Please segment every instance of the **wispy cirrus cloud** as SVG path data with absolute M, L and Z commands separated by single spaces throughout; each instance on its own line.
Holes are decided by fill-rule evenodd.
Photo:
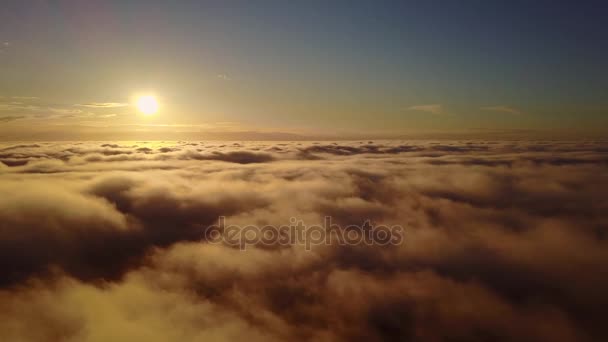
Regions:
M 17 120 L 25 118 L 25 116 L 20 116 L 12 115 L 10 116 L 4 116 L 0 117 L 0 122 L 8 122 Z
M 77 106 L 92 108 L 111 108 L 124 107 L 129 105 L 128 103 L 108 102 L 94 102 L 90 103 L 78 104 L 74 105 Z
M 2 122 L 8 122 L 27 117 L 39 119 L 74 118 L 91 118 L 95 117 L 102 118 L 107 118 L 116 116 L 116 114 L 111 114 L 105 113 L 101 114 L 95 113 L 95 109 L 99 110 L 123 107 L 129 106 L 129 103 L 111 102 L 94 102 L 78 104 L 56 103 L 50 103 L 40 98 L 32 96 L 12 96 L 10 97 L 0 97 L 0 112 L 11 112 L 9 116 L 4 116 L 8 119 L 1 119 Z
M 3 116 L 0 120 L 2 122 L 7 122 L 25 118 L 47 119 L 52 118 L 86 117 L 94 114 L 81 109 L 75 108 L 71 105 L 48 103 L 37 97 L 25 96 L 12 96 L 12 97 L 0 99 L 0 112 L 8 112 L 9 115 Z
M 10 98 L 18 100 L 36 100 L 40 99 L 39 97 L 31 96 L 13 96 Z
M 485 106 L 487 107 L 482 107 L 479 109 L 486 111 L 491 111 L 504 113 L 516 115 L 520 115 L 524 113 L 520 110 L 512 107 L 506 106 Z
M 39 97 L 31 96 L 0 96 L 0 100 L 6 100 L 4 101 L 11 100 L 37 100 L 41 99 Z
M 42 109 L 42 107 L 35 105 L 31 105 L 20 102 L 11 101 L 11 102 L 4 103 L 0 103 L 0 111 L 21 111 L 28 110 L 33 111 Z
M 426 112 L 434 114 L 446 114 L 441 104 L 428 104 L 424 105 L 418 105 L 412 106 L 407 108 L 408 111 L 419 111 Z

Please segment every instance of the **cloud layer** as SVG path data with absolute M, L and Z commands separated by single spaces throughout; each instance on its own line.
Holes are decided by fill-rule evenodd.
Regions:
M 602 314 L 608 304 L 607 239 L 608 148 L 604 143 L 512 142 L 441 142 L 360 141 L 354 142 L 173 142 L 169 143 L 129 142 L 4 144 L 0 149 L 0 340 L 13 341 L 189 341 L 246 339 L 256 341 L 310 340 L 333 341 L 365 340 L 468 341 L 598 341 L 608 339 Z M 342 227 L 371 220 L 374 224 L 401 225 L 406 229 L 402 245 L 320 245 L 309 251 L 300 246 L 254 246 L 245 251 L 205 241 L 206 231 L 222 216 L 235 225 L 285 225 L 293 217 L 317 225 L 328 215 Z

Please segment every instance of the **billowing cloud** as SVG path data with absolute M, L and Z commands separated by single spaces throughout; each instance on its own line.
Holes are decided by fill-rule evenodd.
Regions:
M 0 153 L 0 340 L 19 341 L 186 340 L 190 341 L 246 339 L 256 341 L 313 340 L 332 341 L 369 340 L 462 341 L 599 341 L 608 339 L 604 322 L 608 277 L 603 270 L 608 260 L 607 224 L 608 146 L 593 142 L 461 142 L 364 141 L 358 142 L 140 142 L 4 144 Z M 403 241 L 395 244 L 316 244 L 308 249 L 300 243 L 280 244 L 275 240 L 250 246 L 245 250 L 210 240 L 210 232 L 221 216 L 231 225 L 280 226 L 295 218 L 309 225 L 322 225 L 328 215 L 340 230 L 366 223 L 404 227 Z

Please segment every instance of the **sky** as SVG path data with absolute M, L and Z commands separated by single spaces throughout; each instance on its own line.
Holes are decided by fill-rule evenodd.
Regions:
M 309 136 L 411 136 L 465 132 L 486 132 L 486 136 L 508 132 L 574 132 L 581 137 L 597 137 L 607 132 L 608 47 L 607 6 L 603 2 L 517 1 L 187 1 L 8 1 L 0 6 L 0 140 L 112 138 L 125 141 L 133 137 L 174 138 L 218 137 L 228 132 L 245 136 L 286 138 Z M 154 116 L 143 116 L 134 104 L 141 95 L 154 95 L 161 110 Z

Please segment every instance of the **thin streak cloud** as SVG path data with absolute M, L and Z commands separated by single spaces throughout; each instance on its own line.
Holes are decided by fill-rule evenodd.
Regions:
M 92 108 L 111 108 L 124 107 L 130 105 L 127 103 L 107 102 L 92 102 L 94 103 L 76 104 L 76 106 L 78 106 Z
M 524 113 L 520 110 L 512 107 L 504 106 L 490 106 L 486 107 L 482 107 L 479 109 L 486 111 L 491 111 L 504 113 L 516 115 L 520 115 Z
M 407 110 L 412 111 L 419 111 L 426 112 L 434 114 L 446 114 L 441 104 L 429 104 L 425 105 L 417 105 L 407 108 Z

